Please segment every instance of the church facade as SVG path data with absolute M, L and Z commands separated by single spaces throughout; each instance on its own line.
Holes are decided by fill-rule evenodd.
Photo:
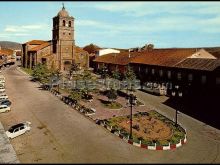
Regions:
M 57 16 L 53 17 L 52 40 L 45 41 L 41 40 L 35 40 L 29 41 L 23 44 L 22 45 L 22 66 L 26 68 L 33 68 L 36 64 L 41 63 L 46 64 L 50 68 L 57 69 L 62 72 L 68 71 L 72 63 L 78 63 L 81 69 L 87 69 L 89 66 L 89 56 L 88 52 L 75 45 L 74 34 L 74 19 L 66 10 L 64 6 L 58 13 Z

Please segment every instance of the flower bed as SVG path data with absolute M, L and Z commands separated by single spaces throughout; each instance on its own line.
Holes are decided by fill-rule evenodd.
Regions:
M 186 133 L 184 129 L 180 126 L 175 127 L 175 123 L 164 116 L 160 114 L 155 111 L 150 111 L 149 113 L 145 112 L 141 112 L 137 114 L 133 115 L 133 122 L 132 126 L 133 132 L 133 139 L 128 142 L 130 143 L 141 144 L 146 147 L 147 146 L 153 146 L 154 148 L 159 150 L 164 147 L 170 148 L 171 147 L 172 149 L 172 145 L 183 144 L 185 141 L 186 137 Z M 103 121 L 104 122 L 106 126 L 111 128 L 111 132 L 118 132 L 118 134 L 123 137 L 121 138 L 125 138 L 129 139 L 129 126 L 130 128 L 129 120 L 130 116 L 119 116 L 121 117 L 116 117 Z

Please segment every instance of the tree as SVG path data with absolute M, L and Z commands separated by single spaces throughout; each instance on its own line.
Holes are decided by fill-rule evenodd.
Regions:
M 76 72 L 80 70 L 79 66 L 80 65 L 74 62 L 76 61 L 73 61 L 73 62 L 71 65 L 69 73 L 71 78 L 74 72 L 76 75 Z
M 84 96 L 86 99 L 89 98 L 89 90 L 90 92 L 88 85 L 87 81 L 88 83 L 88 80 L 91 80 L 92 79 L 92 75 L 90 71 L 89 70 L 85 70 L 82 76 L 82 78 L 84 81 L 85 85 Z
M 132 68 L 128 65 L 126 69 L 126 72 L 124 74 L 124 79 L 130 81 L 132 81 L 136 79 L 136 76 Z
M 45 83 L 48 82 L 51 74 L 51 72 L 47 67 L 45 64 L 42 64 L 40 63 L 38 64 L 34 67 L 32 75 L 35 80 Z
M 111 103 L 115 101 L 117 98 L 117 91 L 111 88 L 107 93 L 106 95 L 108 98 L 108 99 Z
M 132 87 L 133 86 L 132 81 L 136 80 L 136 76 L 132 68 L 128 65 L 126 69 L 126 72 L 124 74 L 124 80 L 126 80 L 128 84 L 128 88 L 129 87 L 130 85 L 130 90 L 133 90 Z M 128 89 L 127 87 L 127 91 Z
M 115 71 L 112 71 L 112 77 L 115 79 L 119 80 L 121 76 L 120 72 L 119 71 L 117 67 Z
M 82 95 L 82 94 L 80 90 L 72 90 L 70 96 L 68 97 L 72 98 L 72 99 L 77 101 L 77 103 L 80 99 L 81 101 Z
M 52 76 L 56 77 L 57 85 L 57 89 L 59 93 L 59 87 L 60 83 L 59 82 L 62 76 L 62 74 L 58 68 L 57 70 L 56 70 L 51 73 L 51 78 Z

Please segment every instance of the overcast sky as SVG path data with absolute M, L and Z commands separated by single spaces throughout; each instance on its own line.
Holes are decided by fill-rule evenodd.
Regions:
M 99 46 L 104 47 L 126 48 L 142 46 L 148 43 L 153 43 L 156 48 L 183 47 L 193 47 L 220 46 L 220 2 L 145 2 L 130 2 L 126 1 L 116 2 L 88 2 L 84 1 L 78 2 L 64 1 L 65 7 L 69 14 L 75 18 L 75 40 L 77 45 L 82 47 L 88 44 L 93 43 Z M 13 41 L 22 43 L 34 39 L 48 40 L 52 39 L 52 18 L 62 9 L 62 1 L 34 2 L 6 2 L 0 2 L 0 16 L 1 20 L 0 27 L 0 40 Z

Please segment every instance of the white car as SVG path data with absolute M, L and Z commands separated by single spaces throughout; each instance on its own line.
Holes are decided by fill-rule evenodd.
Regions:
M 9 112 L 11 110 L 9 106 L 5 105 L 0 105 L 0 113 Z
M 5 93 L 0 93 L 0 97 L 7 97 L 8 98 L 7 94 Z
M 0 83 L 0 87 L 5 87 L 5 83 L 1 82 Z
M 5 93 L 5 89 L 0 89 L 0 93 Z
M 25 121 L 27 122 L 17 124 L 13 126 L 7 131 L 6 130 L 6 134 L 8 137 L 10 139 L 14 138 L 27 132 L 28 131 L 30 131 L 31 127 L 30 128 L 31 122 Z
M 0 100 L 4 99 L 4 100 L 8 99 L 8 97 L 5 93 L 5 95 L 0 95 Z

